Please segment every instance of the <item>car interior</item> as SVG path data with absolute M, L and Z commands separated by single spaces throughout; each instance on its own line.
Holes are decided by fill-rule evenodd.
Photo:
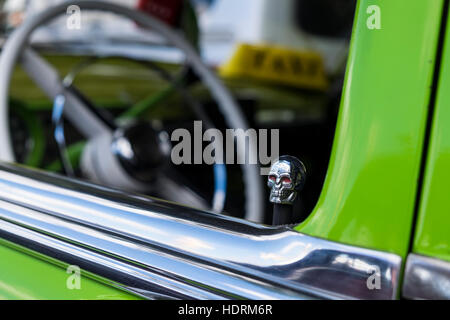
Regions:
M 159 151 L 161 134 L 168 140 L 176 129 L 183 128 L 194 134 L 194 121 L 200 120 L 209 127 L 224 131 L 231 126 L 217 99 L 217 93 L 205 84 L 186 52 L 168 42 L 161 34 L 113 13 L 90 12 L 83 15 L 82 22 L 89 26 L 79 30 L 60 32 L 65 21 L 60 17 L 52 21 L 42 21 L 28 37 L 30 51 L 39 54 L 29 59 L 41 59 L 55 70 L 62 88 L 68 91 L 85 104 L 90 111 L 117 135 L 124 135 L 136 142 L 134 151 L 139 161 L 121 156 L 121 164 L 130 175 L 146 187 L 138 188 L 90 173 L 88 160 L 84 160 L 89 139 L 80 127 L 83 117 L 63 117 L 57 99 L 50 99 L 39 82 L 52 81 L 37 69 L 38 76 L 31 80 L 29 68 L 17 62 L 10 79 L 8 102 L 8 116 L 10 139 L 14 157 L 18 163 L 131 192 L 136 192 L 210 210 L 210 204 L 215 195 L 215 167 L 204 163 L 174 165 Z M 316 88 L 250 76 L 236 77 L 221 76 L 221 64 L 204 60 L 204 64 L 218 75 L 235 100 L 250 129 L 279 129 L 279 152 L 297 157 L 305 164 L 307 175 L 306 182 L 292 223 L 302 222 L 313 209 L 319 197 L 327 170 L 339 107 L 356 1 L 294 1 L 292 10 L 285 19 L 291 21 L 288 31 L 305 40 L 294 47 L 298 52 L 325 51 L 323 60 L 326 85 Z M 221 45 L 219 32 L 207 23 L 207 15 L 220 14 L 220 4 L 206 1 L 181 1 L 182 5 L 173 14 L 171 27 L 203 57 Z M 240 164 L 226 164 L 226 197 L 221 212 L 232 217 L 245 218 L 247 178 Z M 3 36 L 9 35 L 34 9 L 15 8 L 6 0 L 2 22 Z M 273 221 L 266 176 L 258 176 L 259 184 L 264 186 L 259 222 L 269 224 Z M 169 180 L 155 179 L 156 172 L 162 172 L 176 183 L 176 189 Z M 293 66 L 273 63 L 281 73 Z M 101 145 L 95 145 L 92 152 L 102 152 Z M 110 176 L 121 175 L 110 168 Z M 102 165 L 108 167 L 106 159 Z M 222 15 L 228 14 L 224 8 Z

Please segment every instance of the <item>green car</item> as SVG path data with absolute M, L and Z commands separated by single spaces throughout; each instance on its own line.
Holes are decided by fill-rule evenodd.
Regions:
M 52 66 L 27 45 L 32 32 L 40 26 L 66 12 L 67 4 L 58 5 L 27 21 L 13 33 L 5 43 L 0 60 L 0 173 L 0 299 L 405 299 L 450 299 L 450 104 L 450 32 L 448 0 L 358 0 L 356 6 L 345 78 L 331 147 L 328 159 L 302 157 L 304 141 L 313 138 L 294 126 L 289 136 L 282 136 L 281 153 L 293 155 L 280 157 L 266 177 L 261 175 L 258 165 L 240 163 L 229 170 L 229 181 L 235 178 L 243 187 L 235 192 L 230 185 L 228 197 L 237 204 L 233 207 L 220 207 L 222 165 L 214 165 L 215 189 L 206 194 L 213 198 L 212 205 L 186 185 L 202 182 L 201 175 L 193 171 L 185 183 L 161 164 L 165 152 L 160 127 L 127 121 L 112 121 L 110 115 L 118 115 L 120 107 L 110 107 L 107 115 L 73 86 L 62 82 Z M 61 113 L 87 141 L 65 148 L 66 141 L 58 141 L 61 162 L 38 164 L 29 159 L 45 157 L 38 148 L 20 159 L 11 141 L 8 107 L 25 92 L 14 86 L 13 71 L 19 61 L 25 72 L 55 104 L 52 115 L 53 126 L 62 130 Z M 75 1 L 82 10 L 100 10 L 120 14 L 162 34 L 186 55 L 189 67 L 204 86 L 197 94 L 211 93 L 212 107 L 223 116 L 224 124 L 217 124 L 214 115 L 209 128 L 249 129 L 252 124 L 235 101 L 233 95 L 202 61 L 193 47 L 176 32 L 141 12 L 110 3 L 94 1 Z M 130 147 L 141 146 L 143 135 L 155 146 L 151 153 L 142 152 L 139 164 L 129 153 Z M 91 177 L 90 181 L 79 179 L 74 157 Z M 313 165 L 325 159 L 323 180 Z M 307 186 L 318 186 L 317 198 L 307 199 L 313 192 Z M 199 112 L 197 119 L 209 119 L 194 104 L 193 113 Z M 162 77 L 171 78 L 165 66 L 159 67 Z M 188 101 L 193 97 L 181 89 L 181 100 Z M 157 191 L 144 192 L 150 180 Z M 29 131 L 42 131 L 29 120 Z M 163 94 L 169 95 L 180 86 L 176 85 Z M 273 191 L 281 182 L 284 191 Z M 48 171 L 64 171 L 69 177 Z M 317 93 L 311 93 L 308 99 L 317 99 Z M 298 198 L 304 201 L 297 206 L 293 205 Z

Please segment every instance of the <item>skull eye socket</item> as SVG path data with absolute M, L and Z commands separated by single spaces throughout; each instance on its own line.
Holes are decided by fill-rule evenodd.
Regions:
M 291 179 L 288 177 L 283 177 L 281 180 L 281 182 L 285 184 L 289 184 L 291 183 Z
M 276 180 L 276 176 L 272 175 L 270 175 L 269 178 L 269 180 L 275 182 Z

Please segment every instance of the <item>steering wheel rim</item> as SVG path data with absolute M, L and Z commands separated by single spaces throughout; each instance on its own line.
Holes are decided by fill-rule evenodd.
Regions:
M 150 15 L 116 4 L 105 2 L 89 0 L 82 0 L 63 3 L 50 8 L 26 21 L 17 29 L 12 34 L 4 46 L 0 59 L 0 112 L 0 160 L 11 162 L 15 160 L 10 138 L 8 115 L 8 102 L 10 83 L 15 65 L 20 59 L 23 65 L 41 63 L 42 67 L 52 68 L 43 64 L 32 50 L 26 48 L 32 33 L 38 28 L 65 13 L 69 5 L 77 5 L 82 10 L 92 10 L 110 12 L 127 18 L 134 21 L 144 28 L 154 30 L 166 38 L 168 42 L 182 51 L 186 56 L 186 61 L 209 90 L 216 101 L 219 109 L 223 115 L 227 124 L 230 128 L 248 130 L 248 125 L 242 112 L 230 93 L 221 82 L 204 63 L 193 47 L 172 29 Z M 257 222 L 262 222 L 264 217 L 263 201 L 263 186 L 258 165 L 248 164 L 242 164 L 244 179 L 246 204 L 245 213 L 245 219 Z M 49 86 L 39 81 L 39 69 L 33 75 L 29 74 L 38 86 Z M 106 129 L 97 124 L 91 125 L 101 131 Z M 53 93 L 56 88 L 49 88 L 53 99 L 57 95 Z M 237 150 L 238 153 L 245 154 L 245 145 L 243 150 Z M 255 152 L 253 148 L 249 148 L 249 152 Z M 98 131 L 95 135 L 102 133 Z M 84 124 L 87 128 L 89 124 Z M 70 111 L 69 107 L 65 109 Z

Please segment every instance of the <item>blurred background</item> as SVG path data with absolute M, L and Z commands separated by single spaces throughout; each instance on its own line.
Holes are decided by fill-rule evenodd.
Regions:
M 252 128 L 280 129 L 280 154 L 294 155 L 304 161 L 308 172 L 308 180 L 296 218 L 300 222 L 312 210 L 319 196 L 326 173 L 333 140 L 348 52 L 356 0 L 107 0 L 140 10 L 154 16 L 175 28 L 197 48 L 205 63 L 218 74 L 237 99 Z M 145 30 L 133 22 L 112 14 L 93 12 L 81 12 L 81 29 L 67 29 L 67 17 L 63 16 L 34 33 L 30 44 L 58 69 L 60 75 L 75 74 L 74 82 L 79 90 L 94 101 L 95 105 L 116 117 L 126 114 L 157 122 L 169 132 L 175 128 L 191 128 L 195 117 L 173 85 L 158 72 L 144 67 L 141 61 L 150 61 L 171 74 L 175 80 L 179 74 L 183 74 L 185 87 L 205 109 L 218 128 L 225 129 L 225 124 L 205 86 L 186 68 L 184 54 L 166 42 L 159 34 Z M 63 170 L 52 135 L 51 116 L 52 102 L 33 84 L 19 67 L 15 73 L 10 93 L 11 107 L 11 128 L 17 160 L 26 164 L 58 172 Z M 61 0 L 0 0 L 0 48 L 11 32 L 30 17 Z M 224 210 L 230 215 L 241 216 L 244 202 L 242 176 L 239 166 L 229 166 L 228 202 Z M 180 167 L 187 181 L 196 181 L 194 189 L 206 199 L 211 197 L 212 174 L 209 166 Z M 68 149 L 73 166 L 77 168 L 84 139 L 69 123 L 66 130 Z M 82 178 L 82 173 L 77 171 L 77 175 Z

